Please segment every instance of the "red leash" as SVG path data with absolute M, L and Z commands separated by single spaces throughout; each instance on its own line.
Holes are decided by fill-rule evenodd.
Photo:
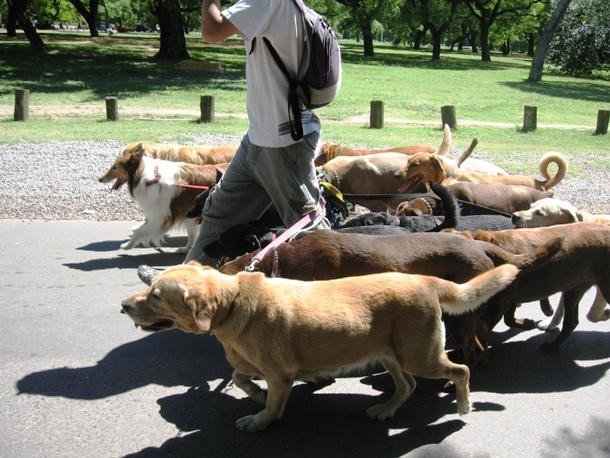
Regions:
M 174 186 L 186 189 L 200 190 L 205 191 L 203 190 L 207 190 L 211 187 L 209 186 L 198 185 L 194 185 L 179 183 L 173 183 Z

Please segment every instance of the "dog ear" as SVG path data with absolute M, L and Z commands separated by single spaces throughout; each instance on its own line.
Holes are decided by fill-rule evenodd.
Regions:
M 183 299 L 185 303 L 191 310 L 193 314 L 193 319 L 197 327 L 203 332 L 209 332 L 211 328 L 212 317 L 210 314 L 211 310 L 210 305 L 205 302 L 202 298 L 190 293 L 187 288 L 183 287 L 184 294 Z

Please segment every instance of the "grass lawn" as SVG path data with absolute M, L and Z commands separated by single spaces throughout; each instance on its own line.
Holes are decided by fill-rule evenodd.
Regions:
M 52 140 L 111 139 L 127 142 L 144 139 L 186 142 L 200 133 L 240 134 L 246 129 L 245 108 L 244 51 L 239 40 L 231 40 L 225 45 L 204 45 L 194 35 L 188 38 L 189 51 L 195 62 L 194 68 L 185 68 L 179 63 L 161 63 L 152 58 L 158 47 L 158 37 L 151 34 L 120 34 L 92 39 L 83 33 L 66 34 L 46 33 L 42 35 L 50 50 L 47 56 L 34 56 L 24 39 L 10 40 L 0 36 L 0 143 L 35 142 Z M 325 140 L 355 145 L 385 146 L 423 142 L 436 144 L 440 142 L 440 106 L 455 105 L 459 128 L 454 134 L 454 143 L 464 149 L 475 136 L 481 141 L 478 150 L 490 153 L 499 163 L 531 159 L 535 163 L 541 152 L 560 151 L 569 154 L 595 154 L 605 164 L 610 153 L 610 136 L 594 136 L 597 110 L 610 108 L 610 82 L 606 79 L 587 80 L 549 74 L 538 84 L 528 83 L 529 58 L 493 56 L 493 63 L 482 63 L 478 55 L 445 52 L 440 62 L 432 63 L 429 51 L 415 51 L 377 43 L 375 58 L 363 58 L 360 43 L 343 42 L 344 78 L 342 89 L 335 102 L 317 112 L 323 121 Z M 23 123 L 12 122 L 15 88 L 30 88 L 31 121 Z M 214 95 L 217 121 L 210 124 L 197 123 L 200 95 Z M 537 105 L 539 131 L 526 134 L 519 132 L 525 105 Z M 367 128 L 371 100 L 384 101 L 385 128 L 379 130 Z M 105 96 L 118 96 L 121 121 L 105 122 Z M 196 63 L 220 63 L 223 71 L 214 71 Z

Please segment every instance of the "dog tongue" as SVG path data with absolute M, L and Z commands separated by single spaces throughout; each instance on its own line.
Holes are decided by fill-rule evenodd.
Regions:
M 405 182 L 398 188 L 398 193 L 405 193 L 413 187 L 419 180 L 417 176 L 415 176 L 410 178 Z

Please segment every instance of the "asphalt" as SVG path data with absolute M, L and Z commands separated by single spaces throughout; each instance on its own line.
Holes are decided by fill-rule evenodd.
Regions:
M 560 353 L 549 355 L 538 350 L 541 344 L 553 336 L 539 331 L 518 332 L 498 325 L 487 364 L 473 372 L 471 387 L 474 410 L 466 416 L 457 416 L 454 396 L 439 391 L 440 383 L 420 380 L 414 394 L 390 421 L 369 420 L 364 411 L 393 386 L 387 375 L 373 370 L 357 376 L 344 377 L 325 387 L 296 384 L 282 419 L 263 432 L 250 434 L 237 431 L 233 425 L 236 418 L 256 412 L 259 408 L 228 382 L 231 370 L 215 337 L 190 335 L 177 331 L 148 334 L 138 329 L 120 311 L 120 300 L 142 287 L 135 273 L 137 265 L 145 263 L 161 268 L 182 262 L 182 256 L 171 253 L 185 239 L 173 236 L 164 250 L 138 248 L 126 252 L 119 249 L 134 223 L 74 221 L 53 222 L 0 220 L 0 247 L 5 254 L 0 267 L 0 349 L 2 376 L 0 380 L 0 457 L 116 457 L 120 456 L 225 457 L 358 456 L 375 457 L 419 456 L 442 457 L 610 457 L 610 419 L 608 415 L 610 388 L 610 322 L 590 323 L 584 318 L 593 297 L 589 293 L 581 305 L 579 326 Z M 523 304 L 517 315 L 542 318 L 537 304 Z

